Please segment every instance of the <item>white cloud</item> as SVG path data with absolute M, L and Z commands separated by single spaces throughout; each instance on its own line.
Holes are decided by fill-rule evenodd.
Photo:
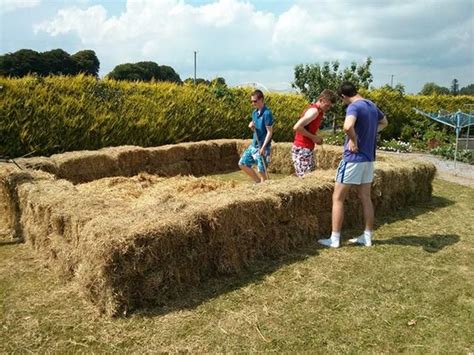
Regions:
M 474 58 L 473 40 L 474 3 L 470 0 L 455 0 L 448 2 L 437 0 L 385 0 L 381 2 L 344 0 L 333 1 L 295 0 L 287 10 L 278 14 L 258 9 L 258 1 L 220 0 L 202 5 L 191 5 L 184 0 L 128 0 L 122 13 L 117 16 L 108 15 L 106 9 L 101 5 L 66 8 L 58 11 L 55 17 L 36 26 L 35 31 L 42 31 L 54 36 L 70 33 L 76 34 L 84 47 L 95 49 L 102 64 L 102 73 L 106 75 L 115 65 L 130 61 L 151 60 L 174 67 L 183 79 L 191 75 L 193 66 L 193 51 L 198 50 L 198 75 L 223 76 L 231 83 L 247 81 L 291 81 L 293 76 L 292 67 L 297 64 L 339 60 L 344 65 L 352 61 L 362 62 L 368 55 L 374 59 L 374 71 L 385 77 L 395 70 L 409 69 L 410 73 L 424 72 L 439 75 L 439 67 L 458 68 L 465 76 Z M 414 79 L 409 77 L 410 85 L 421 85 L 412 83 Z M 399 78 L 406 77 L 400 72 Z
M 41 0 L 0 0 L 0 12 L 10 12 L 18 9 L 25 8 L 30 8 L 38 6 L 40 4 Z

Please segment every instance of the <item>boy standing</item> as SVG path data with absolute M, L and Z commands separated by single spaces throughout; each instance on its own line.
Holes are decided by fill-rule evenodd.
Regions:
M 239 167 L 256 183 L 263 182 L 268 179 L 267 169 L 270 159 L 271 140 L 273 128 L 273 117 L 271 112 L 265 104 L 263 92 L 260 90 L 255 90 L 251 95 L 251 102 L 254 109 L 252 113 L 252 120 L 249 124 L 249 128 L 254 132 L 252 143 L 243 153 L 239 161 Z M 257 165 L 258 175 L 252 167 L 253 165 Z
M 332 105 L 336 102 L 337 96 L 333 91 L 325 89 L 321 93 L 317 101 L 309 106 L 303 113 L 301 117 L 296 123 L 293 128 L 295 136 L 291 152 L 296 175 L 302 177 L 306 174 L 314 170 L 316 166 L 315 152 L 314 151 L 315 144 L 319 145 L 323 143 L 323 139 L 316 134 L 321 124 L 325 112 L 330 109 Z
M 376 146 L 376 138 L 377 132 L 385 128 L 388 124 L 386 117 L 372 101 L 365 99 L 359 95 L 355 86 L 349 82 L 343 82 L 338 92 L 344 103 L 348 105 L 344 125 L 344 130 L 346 134 L 343 157 L 336 172 L 336 181 L 333 195 L 332 216 L 332 233 L 330 238 L 317 240 L 324 246 L 336 248 L 340 246 L 340 238 L 344 214 L 344 202 L 351 186 L 355 185 L 358 191 L 358 195 L 362 205 L 365 224 L 365 232 L 357 238 L 349 240 L 350 243 L 355 243 L 366 246 L 371 246 L 372 242 L 374 222 L 374 211 L 371 196 L 371 187 L 374 175 L 374 166 Z

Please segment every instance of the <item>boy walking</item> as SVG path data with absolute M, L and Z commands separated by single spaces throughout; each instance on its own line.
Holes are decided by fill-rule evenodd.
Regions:
M 251 144 L 243 153 L 239 161 L 239 168 L 243 171 L 256 183 L 263 182 L 268 179 L 268 174 L 267 170 L 270 159 L 271 140 L 273 129 L 273 117 L 271 112 L 265 104 L 263 92 L 260 90 L 255 90 L 251 95 L 251 102 L 254 109 L 252 113 L 252 119 L 248 126 L 254 132 L 253 136 L 253 140 Z M 254 165 L 257 165 L 258 176 L 253 167 Z
M 324 246 L 336 248 L 340 246 L 340 238 L 344 215 L 344 203 L 351 186 L 356 186 L 362 205 L 365 224 L 364 233 L 357 238 L 349 240 L 350 243 L 355 243 L 366 246 L 372 246 L 374 219 L 374 211 L 371 196 L 371 186 L 373 179 L 377 132 L 385 128 L 388 124 L 386 117 L 372 101 L 365 99 L 359 95 L 355 86 L 349 82 L 343 82 L 338 91 L 344 103 L 348 105 L 344 125 L 344 130 L 346 134 L 343 157 L 337 170 L 332 209 L 332 233 L 330 238 L 317 240 Z
M 317 101 L 309 106 L 303 113 L 300 118 L 293 127 L 295 133 L 295 137 L 291 152 L 296 175 L 302 177 L 316 168 L 316 162 L 314 149 L 315 144 L 322 145 L 323 139 L 316 134 L 321 124 L 324 114 L 336 101 L 337 96 L 333 91 L 325 89 L 321 93 Z

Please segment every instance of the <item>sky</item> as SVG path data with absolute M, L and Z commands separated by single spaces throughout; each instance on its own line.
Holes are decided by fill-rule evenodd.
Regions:
M 104 76 L 118 64 L 150 61 L 173 67 L 183 80 L 194 76 L 194 51 L 196 55 L 197 77 L 208 79 L 223 77 L 230 86 L 248 83 L 259 83 L 273 91 L 291 89 L 295 65 L 339 61 L 344 68 L 352 62 L 364 63 L 367 57 L 372 57 L 373 87 L 379 87 L 386 84 L 403 84 L 407 93 L 418 93 L 426 82 L 432 82 L 449 88 L 456 77 L 461 88 L 474 82 L 474 0 L 178 0 L 0 0 L 0 55 L 26 48 L 41 52 L 60 48 L 72 54 L 85 49 L 93 49 L 100 61 L 100 76 Z

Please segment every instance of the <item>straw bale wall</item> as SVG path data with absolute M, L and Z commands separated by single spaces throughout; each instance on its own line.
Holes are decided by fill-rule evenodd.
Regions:
M 235 170 L 239 154 L 249 141 L 222 140 L 218 141 L 191 143 L 153 148 L 125 147 L 107 148 L 96 152 L 68 153 L 46 159 L 49 172 L 0 167 L 0 208 L 5 211 L 10 229 L 23 238 L 40 257 L 67 279 L 73 279 L 87 298 L 101 311 L 110 315 L 123 314 L 138 307 L 160 304 L 208 278 L 219 275 L 238 272 L 259 258 L 280 255 L 330 232 L 334 168 L 341 155 L 341 148 L 325 146 L 318 154 L 319 170 L 302 179 L 291 176 L 256 186 L 206 177 L 181 176 L 165 177 L 180 174 L 207 175 L 224 170 Z M 373 199 L 378 216 L 430 198 L 435 168 L 432 164 L 412 161 L 398 161 L 382 155 L 376 165 Z M 290 172 L 289 142 L 273 146 L 272 165 L 281 167 L 281 171 Z M 354 226 L 362 221 L 358 200 L 352 197 L 347 204 L 345 226 Z M 96 170 L 89 166 L 94 162 L 100 163 Z M 37 159 L 35 168 L 42 168 Z M 25 166 L 29 164 L 26 160 L 21 162 Z

